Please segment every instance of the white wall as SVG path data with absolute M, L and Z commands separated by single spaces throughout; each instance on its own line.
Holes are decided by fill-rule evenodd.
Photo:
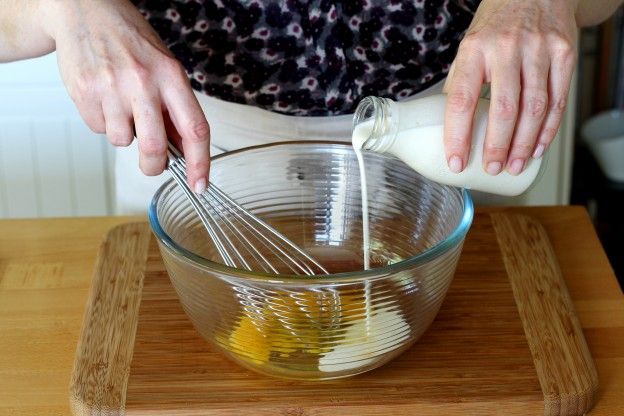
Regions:
M 58 72 L 55 54 L 36 59 L 0 65 L 0 218 L 33 217 L 106 215 L 111 213 L 110 149 L 104 138 L 91 132 L 83 123 L 73 103 L 66 93 Z

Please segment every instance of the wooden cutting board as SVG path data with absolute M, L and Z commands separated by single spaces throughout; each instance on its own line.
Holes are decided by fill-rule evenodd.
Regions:
M 591 408 L 597 391 L 597 373 L 546 232 L 534 218 L 519 215 L 498 213 L 477 215 L 466 241 L 453 283 L 434 323 L 411 349 L 385 366 L 358 376 L 334 381 L 304 382 L 269 378 L 242 368 L 216 351 L 196 333 L 178 301 L 162 263 L 155 240 L 146 223 L 125 224 L 111 230 L 100 250 L 75 361 L 70 389 L 71 410 L 77 415 L 272 415 L 295 416 L 348 415 L 455 415 L 478 414 L 523 415 L 581 415 Z

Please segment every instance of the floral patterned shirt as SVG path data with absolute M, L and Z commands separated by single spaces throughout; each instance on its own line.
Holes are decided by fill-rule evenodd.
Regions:
M 454 58 L 460 40 L 468 27 L 480 0 L 132 0 L 186 69 L 194 89 L 227 101 L 252 105 L 272 111 L 292 115 L 322 116 L 352 113 L 359 100 L 368 95 L 387 97 L 400 100 L 427 88 L 445 77 Z

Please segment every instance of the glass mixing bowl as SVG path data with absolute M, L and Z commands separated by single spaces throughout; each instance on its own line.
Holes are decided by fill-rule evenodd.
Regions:
M 157 238 L 165 265 L 182 305 L 198 332 L 220 350 L 243 366 L 269 375 L 300 379 L 329 379 L 349 376 L 373 369 L 398 356 L 419 338 L 434 319 L 450 284 L 474 211 L 468 191 L 434 183 L 422 177 L 398 159 L 374 153 L 365 153 L 369 201 L 371 269 L 364 271 L 362 257 L 362 216 L 359 171 L 355 154 L 350 145 L 324 142 L 292 142 L 249 148 L 214 157 L 211 167 L 211 180 L 245 208 L 276 228 L 299 246 L 314 255 L 332 274 L 311 277 L 250 272 L 223 265 L 207 233 L 181 189 L 171 180 L 164 184 L 154 196 L 149 212 L 150 223 Z

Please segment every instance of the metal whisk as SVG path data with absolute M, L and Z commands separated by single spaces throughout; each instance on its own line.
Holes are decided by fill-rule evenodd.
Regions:
M 185 193 L 206 229 L 224 263 L 229 266 L 252 271 L 252 264 L 256 265 L 263 271 L 277 274 L 283 269 L 275 266 L 281 263 L 294 274 L 314 275 L 319 274 L 328 274 L 327 270 L 317 261 L 272 227 L 248 211 L 213 184 L 209 183 L 207 189 L 201 194 L 197 194 L 190 189 L 186 181 L 186 162 L 179 150 L 170 142 L 168 151 L 169 157 L 168 169 L 177 183 Z

